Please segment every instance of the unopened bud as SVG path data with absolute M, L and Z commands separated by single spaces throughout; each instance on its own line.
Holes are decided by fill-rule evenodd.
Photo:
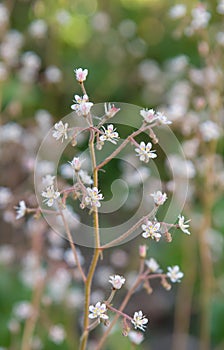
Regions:
M 104 320 L 103 323 L 106 327 L 109 327 L 110 323 L 110 321 L 108 320 Z
M 139 248 L 139 254 L 140 258 L 145 259 L 146 258 L 147 246 L 145 245 L 140 245 Z
M 164 235 L 166 240 L 168 243 L 172 242 L 172 236 L 170 232 L 166 231 Z
M 171 286 L 167 281 L 165 277 L 164 276 L 161 280 L 161 283 L 165 290 L 166 289 L 168 292 L 171 288 Z

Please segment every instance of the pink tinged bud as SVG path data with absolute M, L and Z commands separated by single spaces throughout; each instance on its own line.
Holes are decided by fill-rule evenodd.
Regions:
M 145 259 L 146 258 L 147 246 L 145 245 L 140 245 L 139 248 L 139 254 L 140 258 L 141 258 Z

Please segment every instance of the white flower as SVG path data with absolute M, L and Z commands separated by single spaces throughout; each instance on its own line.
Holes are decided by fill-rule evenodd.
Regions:
M 139 345 L 144 339 L 144 337 L 142 333 L 134 331 L 130 331 L 128 334 L 128 336 L 130 340 L 133 344 Z
M 144 109 L 140 110 L 140 115 L 144 118 L 145 122 L 150 123 L 154 121 L 155 119 L 156 121 L 156 114 L 154 110 L 152 109 Z
M 179 228 L 185 233 L 189 235 L 190 233 L 188 229 L 189 228 L 189 224 L 188 223 L 192 220 L 189 220 L 185 221 L 185 217 L 180 215 L 178 217 L 179 221 L 178 222 L 178 228 Z
M 115 276 L 110 276 L 109 283 L 111 283 L 114 289 L 121 289 L 122 286 L 125 282 L 125 278 L 123 276 L 117 275 L 113 275 Z
M 160 267 L 156 260 L 153 258 L 148 259 L 150 260 L 145 260 L 145 263 L 148 268 L 149 268 L 152 273 L 161 272 Z
M 27 208 L 26 207 L 25 201 L 21 201 L 20 200 L 19 205 L 18 207 L 15 207 L 17 215 L 16 214 L 16 219 L 19 219 L 23 217 L 24 216 L 25 216 Z
M 170 8 L 169 14 L 170 18 L 174 19 L 178 19 L 185 16 L 186 12 L 186 6 L 183 4 L 177 4 Z
M 60 194 L 57 190 L 56 192 L 53 185 L 52 185 L 48 187 L 47 186 L 46 191 L 43 191 L 42 193 L 42 197 L 46 198 L 46 199 L 42 201 L 47 204 L 50 208 L 53 204 L 55 199 L 56 200 L 60 195 Z
M 81 168 L 81 165 L 83 161 L 81 161 L 79 157 L 74 157 L 72 161 L 70 162 L 68 162 L 71 166 L 75 172 L 79 172 Z
M 159 233 L 160 227 L 160 223 L 152 223 L 151 221 L 147 221 L 147 223 L 141 226 L 144 232 L 143 231 L 142 236 L 145 238 L 149 238 L 149 237 L 156 240 L 157 242 L 161 238 L 161 234 Z
M 91 102 L 89 102 L 88 96 L 86 94 L 82 97 L 78 96 L 80 95 L 75 95 L 75 100 L 73 101 L 76 103 L 71 106 L 71 109 L 75 110 L 78 115 L 81 116 L 87 116 L 89 114 L 90 110 L 93 105 L 93 103 Z
M 54 183 L 55 176 L 53 176 L 49 174 L 45 175 L 42 179 L 42 183 L 44 187 L 45 188 L 53 185 Z
M 159 122 L 159 123 L 168 125 L 171 124 L 172 124 L 172 122 L 168 120 L 166 116 L 162 113 L 161 112 L 157 112 L 156 114 L 156 118 Z
M 85 200 L 86 204 L 95 207 L 100 207 L 101 205 L 100 200 L 103 200 L 103 198 L 102 194 L 100 194 L 98 189 L 95 187 L 92 188 L 92 189 L 88 187 L 87 190 L 87 197 L 86 195 Z
M 76 75 L 76 80 L 81 83 L 86 80 L 86 78 L 88 74 L 88 70 L 86 69 L 83 70 L 82 68 L 77 68 L 79 69 L 75 69 L 74 71 Z
M 107 126 L 107 129 L 106 129 L 103 127 L 102 127 L 104 131 L 103 135 L 100 136 L 100 140 L 101 142 L 108 141 L 114 144 L 116 144 L 119 137 L 118 133 L 117 133 L 115 128 L 114 130 L 114 125 L 112 124 L 111 124 Z
M 214 122 L 210 120 L 206 120 L 208 121 L 203 122 L 199 127 L 200 132 L 204 141 L 208 142 L 212 140 L 218 139 L 220 136 L 220 130 L 218 125 Z
M 42 19 L 36 19 L 38 20 L 34 20 L 30 25 L 28 29 L 30 35 L 35 38 L 38 39 L 44 38 L 46 35 L 47 30 L 47 26 L 46 22 Z
M 44 73 L 46 80 L 50 83 L 59 83 L 62 79 L 62 73 L 60 69 L 54 65 L 51 65 L 47 67 Z
M 108 315 L 105 314 L 107 310 L 106 307 L 107 306 L 103 303 L 97 302 L 95 306 L 91 305 L 90 304 L 89 309 L 90 313 L 88 317 L 92 319 L 97 318 L 101 318 L 105 320 L 107 320 L 109 318 Z
M 157 156 L 154 152 L 156 151 L 154 150 L 151 151 L 152 145 L 149 141 L 146 146 L 145 142 L 142 141 L 139 146 L 140 147 L 135 149 L 135 150 L 137 154 L 140 158 L 140 160 L 146 163 L 148 163 L 149 159 L 152 158 L 156 158 Z
M 33 312 L 34 311 L 32 306 L 30 302 L 26 301 L 21 301 L 17 303 L 16 303 L 13 308 L 13 313 L 17 319 L 18 318 L 20 320 L 24 320 L 30 318 L 32 316 Z
M 165 192 L 163 193 L 160 191 L 158 191 L 151 194 L 151 195 L 153 198 L 154 199 L 154 203 L 158 206 L 163 205 L 167 198 L 167 194 Z
M 113 103 L 112 106 L 109 102 L 107 107 L 107 105 L 105 102 L 104 106 L 105 110 L 105 115 L 110 118 L 114 117 L 116 113 L 118 113 L 120 110 L 120 108 L 116 108 Z
M 168 269 L 167 276 L 170 278 L 171 282 L 175 283 L 176 282 L 180 282 L 180 279 L 184 276 L 183 272 L 181 272 L 179 267 L 180 266 L 176 265 L 172 267 L 171 267 L 166 268 Z
M 68 138 L 67 131 L 68 127 L 68 123 L 63 124 L 62 120 L 61 122 L 60 120 L 58 124 L 57 122 L 54 126 L 55 130 L 53 130 L 53 134 L 52 136 L 58 140 L 61 138 L 62 140 L 63 143 L 64 139 L 67 139 Z
M 59 324 L 51 327 L 49 333 L 49 337 L 53 343 L 54 342 L 56 344 L 60 344 L 64 341 L 65 337 L 65 331 L 63 326 Z
M 143 313 L 140 309 L 140 311 L 134 313 L 134 315 L 132 321 L 131 321 L 135 328 L 135 329 L 139 328 L 140 330 L 145 331 L 146 326 L 144 326 L 148 323 L 148 319 L 144 316 L 143 317 Z
M 87 185 L 91 185 L 93 184 L 93 180 L 92 179 L 88 174 L 86 171 L 81 169 L 79 172 L 79 175 L 83 183 Z

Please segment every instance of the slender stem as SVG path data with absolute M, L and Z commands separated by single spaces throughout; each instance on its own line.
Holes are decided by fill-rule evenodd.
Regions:
M 130 316 L 117 309 L 113 307 L 109 304 L 106 302 L 105 303 L 108 309 L 114 312 L 120 316 L 125 317 L 123 318 L 130 320 L 131 322 L 132 318 Z
M 63 222 L 66 232 L 71 248 L 73 253 L 76 264 L 81 275 L 82 279 L 85 284 L 86 281 L 86 277 L 83 270 L 79 260 L 76 248 L 72 238 L 71 232 L 69 226 L 61 208 L 59 207 L 60 214 L 62 218 Z
M 85 287 L 85 295 L 84 318 L 83 326 L 84 330 L 81 339 L 80 350 L 85 350 L 86 348 L 89 332 L 89 320 L 88 315 L 89 311 L 90 297 L 92 281 L 99 257 L 101 253 L 100 245 L 99 222 L 98 210 L 96 206 L 93 211 L 93 221 L 94 229 L 95 245 L 94 254 L 92 260 L 87 277 Z M 93 174 L 94 187 L 98 187 L 98 170 L 96 167 L 96 160 L 94 144 L 95 136 L 95 131 L 92 129 L 90 132 L 89 146 L 91 159 L 92 164 Z

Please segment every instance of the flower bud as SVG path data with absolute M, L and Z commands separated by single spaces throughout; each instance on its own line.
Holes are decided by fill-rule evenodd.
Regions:
M 140 245 L 139 248 L 139 254 L 140 258 L 145 259 L 146 258 L 147 246 L 145 245 Z

